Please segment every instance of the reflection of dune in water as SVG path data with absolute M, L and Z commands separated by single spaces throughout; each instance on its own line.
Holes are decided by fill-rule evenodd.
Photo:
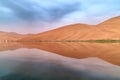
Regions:
M 42 78 L 46 78 L 46 77 L 48 78 L 43 80 L 51 80 L 49 79 L 56 80 L 60 80 L 58 79 L 67 80 L 65 79 L 74 80 L 97 80 L 120 80 L 116 78 L 120 78 L 119 76 L 120 72 L 120 67 L 118 66 L 113 65 L 98 58 L 94 58 L 78 59 L 68 57 L 60 56 L 60 55 L 48 52 L 36 49 L 26 49 L 22 48 L 17 50 L 11 51 L 1 52 L 4 54 L 0 54 L 0 76 L 2 76 L 0 79 L 3 79 L 8 77 L 9 80 L 13 78 L 14 80 L 15 78 L 19 79 L 22 77 L 23 79 L 26 78 L 29 80 L 29 78 L 34 80 L 38 80 Z M 8 56 L 9 55 L 11 56 Z M 16 76 L 18 77 L 15 77 Z
M 36 48 L 47 51 L 62 55 L 64 56 L 76 58 L 82 58 L 93 57 L 97 57 L 109 62 L 117 65 L 120 65 L 120 44 L 118 43 L 87 43 L 71 42 L 58 42 L 54 43 L 50 42 L 42 42 L 38 43 L 22 43 L 25 45 L 29 48 Z
M 10 42 L 6 43 L 0 43 L 0 51 L 15 50 L 19 48 L 23 48 L 25 47 L 21 44 L 14 42 Z
M 120 65 L 120 59 L 119 61 L 120 57 L 120 49 L 119 51 L 120 44 L 118 43 L 88 43 L 72 42 L 55 42 L 57 43 L 51 42 L 42 42 L 36 43 L 38 42 L 32 43 L 17 43 L 14 42 L 10 43 L 0 43 L 0 51 L 13 50 L 15 50 L 21 48 L 35 48 L 51 52 L 65 56 L 70 57 L 82 59 L 81 58 L 93 57 L 97 57 L 109 62 L 117 65 Z

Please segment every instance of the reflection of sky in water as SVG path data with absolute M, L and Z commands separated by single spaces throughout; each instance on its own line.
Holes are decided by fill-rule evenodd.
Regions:
M 74 80 L 97 80 L 95 79 L 104 80 L 120 80 L 116 78 L 119 77 L 120 71 L 120 67 L 118 66 L 113 65 L 102 60 L 98 58 L 94 58 L 78 59 L 70 58 L 62 56 L 52 53 L 36 49 L 30 49 L 23 48 L 12 51 L 4 51 L 0 52 L 0 79 L 7 80 L 13 79 L 18 80 L 18 78 L 22 80 L 33 80 L 31 79 L 38 80 L 67 80 L 65 79 Z

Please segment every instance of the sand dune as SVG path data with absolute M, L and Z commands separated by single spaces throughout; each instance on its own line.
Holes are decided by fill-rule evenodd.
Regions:
M 16 40 L 22 38 L 24 38 L 22 37 L 26 35 L 24 35 L 13 32 L 4 32 L 0 31 L 0 40 Z
M 72 39 L 76 39 L 74 40 L 81 38 L 82 38 L 90 32 L 90 30 L 94 27 L 89 27 L 89 25 L 79 24 L 74 24 L 76 25 L 71 25 L 62 27 L 57 29 L 46 32 L 41 33 L 34 35 L 23 38 L 22 40 L 61 40 Z
M 28 36 L 20 40 L 91 40 L 106 39 L 120 39 L 120 17 L 116 17 L 114 18 L 113 18 L 102 23 L 97 25 L 93 25 L 79 24 L 70 25 L 66 26 L 53 30 L 37 34 L 30 36 Z

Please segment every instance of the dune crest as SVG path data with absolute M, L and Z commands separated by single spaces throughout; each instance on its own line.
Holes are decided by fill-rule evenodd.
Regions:
M 120 16 L 118 17 L 116 17 L 108 20 L 102 23 L 97 25 L 93 25 L 79 24 L 75 24 L 66 26 L 56 29 L 41 33 L 25 37 L 19 40 L 94 40 L 107 39 L 116 40 L 120 39 Z
M 8 32 L 0 31 L 0 43 L 3 43 L 9 41 L 7 42 L 11 41 L 15 41 L 22 38 L 32 35 L 33 34 L 21 34 L 14 32 Z

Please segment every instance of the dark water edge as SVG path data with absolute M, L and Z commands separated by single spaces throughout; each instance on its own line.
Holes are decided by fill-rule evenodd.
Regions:
M 114 79 L 106 78 L 102 79 L 98 78 L 90 78 L 92 79 L 88 78 L 86 78 L 80 77 L 82 78 L 74 77 L 58 77 L 44 76 L 34 77 L 21 74 L 9 74 L 11 75 L 4 76 L 0 78 L 0 80 L 120 80 L 120 79 Z
M 29 42 L 27 43 L 32 42 L 83 42 L 96 43 L 120 43 L 120 40 L 116 40 L 112 39 L 114 40 L 110 39 L 100 39 L 96 40 L 27 40 L 13 41 L 7 41 L 10 42 Z

